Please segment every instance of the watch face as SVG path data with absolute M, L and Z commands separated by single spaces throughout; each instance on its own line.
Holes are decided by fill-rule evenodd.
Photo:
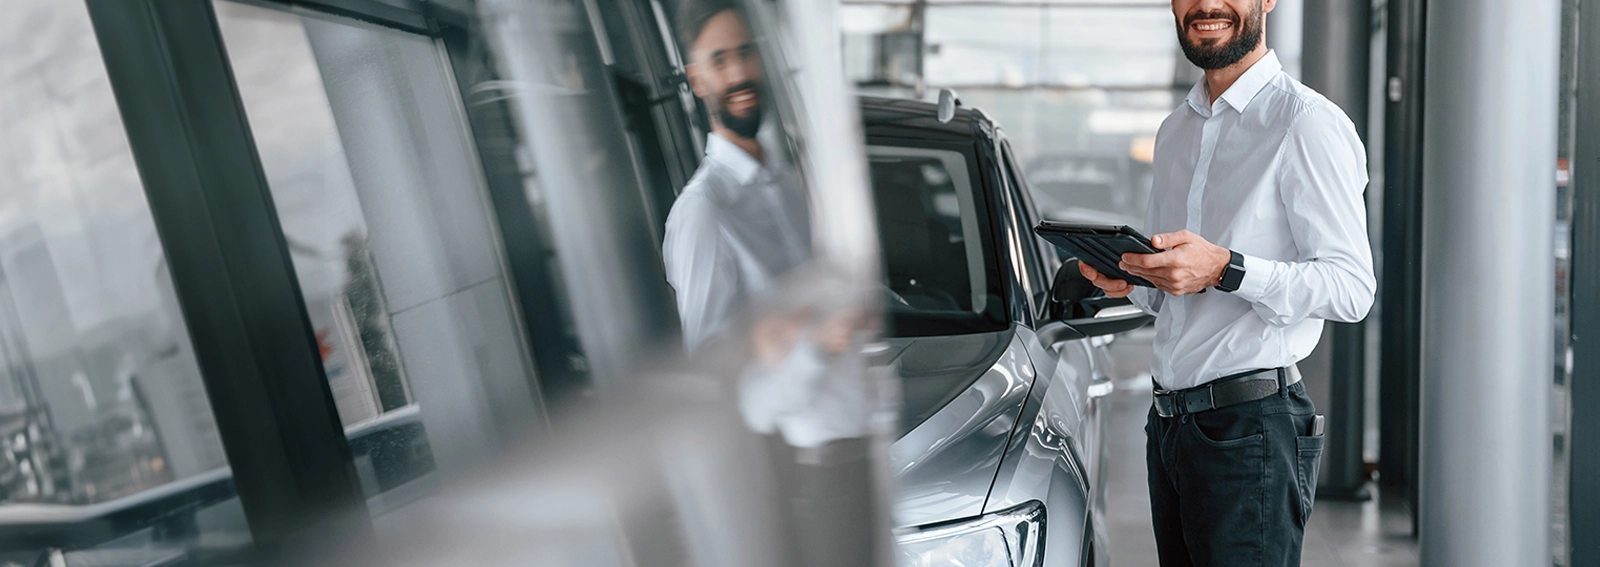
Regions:
M 1225 268 L 1222 280 L 1218 288 L 1229 292 L 1236 291 L 1241 283 L 1245 273 L 1243 266 L 1243 256 L 1237 252 L 1229 250 L 1231 255 L 1229 265 Z

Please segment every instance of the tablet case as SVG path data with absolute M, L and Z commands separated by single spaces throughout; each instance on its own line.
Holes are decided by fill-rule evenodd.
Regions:
M 1146 280 L 1128 273 L 1118 267 L 1123 253 L 1139 253 L 1144 254 L 1159 253 L 1147 238 L 1131 227 L 1120 225 L 1096 225 L 1076 223 L 1067 223 L 1045 220 L 1033 229 L 1038 235 L 1109 277 L 1123 280 L 1135 285 L 1154 288 L 1153 284 Z

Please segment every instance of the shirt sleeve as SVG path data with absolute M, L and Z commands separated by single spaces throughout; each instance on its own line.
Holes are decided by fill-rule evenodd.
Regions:
M 1373 303 L 1376 289 L 1363 194 L 1368 181 L 1365 150 L 1349 120 L 1331 104 L 1319 104 L 1305 111 L 1291 126 L 1280 153 L 1279 182 L 1281 200 L 1287 215 L 1290 232 L 1299 256 L 1295 261 L 1282 262 L 1245 255 L 1245 275 L 1235 295 L 1251 302 L 1255 311 L 1272 326 L 1285 327 L 1311 317 L 1348 323 L 1363 320 Z
M 663 258 L 668 281 L 674 290 L 686 348 L 692 352 L 718 330 L 737 300 L 738 286 L 737 260 L 732 250 L 722 237 L 721 228 L 715 213 L 715 205 L 699 195 L 686 193 L 675 203 L 667 223 L 664 241 Z

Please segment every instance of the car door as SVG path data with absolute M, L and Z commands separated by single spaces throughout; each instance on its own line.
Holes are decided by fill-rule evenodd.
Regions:
M 1079 452 L 1087 473 L 1092 473 L 1098 463 L 1098 431 L 1088 431 L 1095 423 L 1093 398 L 1108 392 L 1109 380 L 1104 364 L 1104 345 L 1110 339 L 1094 337 L 1068 340 L 1055 344 L 1044 344 L 1038 340 L 1030 341 L 1035 368 L 1048 379 L 1038 386 L 1063 389 L 1062 407 L 1055 408 L 1059 418 L 1070 432 L 1073 445 Z M 1008 142 L 1001 138 L 998 153 L 1006 187 L 1005 194 L 1021 261 L 1016 263 L 1023 271 L 1024 286 L 1028 292 L 1036 329 L 1042 324 L 1050 284 L 1061 264 L 1052 246 L 1032 232 L 1039 218 L 1033 206 L 1030 192 Z
M 1046 564 L 1077 564 L 1103 547 L 1091 544 L 1102 530 L 1096 529 L 1100 499 L 1094 472 L 1098 468 L 1100 444 L 1092 438 L 1099 434 L 1092 412 L 1091 389 L 1105 376 L 1093 352 L 1103 341 L 1069 333 L 1064 340 L 1053 340 L 1035 332 L 1044 328 L 1049 285 L 1057 265 L 1046 245 L 1031 230 L 1038 220 L 1010 149 L 1003 139 L 997 140 L 995 154 L 1003 181 L 1000 199 L 1013 266 L 1030 305 L 1031 315 L 1017 327 L 1037 375 L 985 509 L 996 510 L 1037 499 L 1045 502 L 1051 521 L 1046 548 Z
M 1073 377 L 1078 378 L 1071 389 L 1080 421 L 1077 438 L 1084 464 L 1092 486 L 1100 486 L 1098 480 L 1101 461 L 1101 422 L 1098 399 L 1112 392 L 1113 385 L 1110 378 L 1108 346 L 1115 335 L 1104 335 L 1069 341 L 1072 345 L 1062 344 L 1053 349 L 1057 364 L 1080 369 Z M 1029 229 L 1027 234 L 1034 245 L 1030 252 L 1039 259 L 1036 264 L 1045 269 L 1038 273 L 1047 282 L 1052 281 L 1061 264 L 1057 251 L 1046 241 L 1031 232 L 1031 227 L 1038 225 L 1040 217 L 1032 199 L 1032 191 L 1008 142 L 1002 141 L 1002 156 L 1020 217 Z M 1040 308 L 1034 312 L 1042 316 L 1042 299 Z M 1048 349 L 1053 345 L 1041 345 Z

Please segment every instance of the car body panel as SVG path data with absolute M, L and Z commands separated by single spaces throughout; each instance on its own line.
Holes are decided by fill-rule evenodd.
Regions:
M 1031 392 L 1018 420 L 1019 426 L 1008 447 L 984 511 L 998 510 L 1030 500 L 1041 500 L 1052 513 L 1046 544 L 1046 565 L 1074 565 L 1086 560 L 1089 540 L 1099 539 L 1093 547 L 1097 564 L 1104 564 L 1106 546 L 1103 514 L 1104 492 L 1100 471 L 1103 460 L 1102 428 L 1103 418 L 1098 407 L 1098 397 L 1089 395 L 1096 385 L 1110 385 L 1103 341 L 1092 338 L 1067 341 L 1054 345 L 1041 345 L 1029 329 L 1019 330 L 1023 342 L 1031 345 L 1030 355 L 1042 378 Z
M 983 373 L 930 416 L 891 445 L 890 466 L 894 481 L 896 525 L 910 526 L 982 514 L 1009 441 L 1036 375 L 1026 347 L 1014 329 L 1002 332 L 956 337 L 973 343 L 971 347 L 984 348 L 991 345 L 1000 347 Z M 916 381 L 915 369 L 933 366 L 928 359 L 954 362 L 957 357 L 938 355 L 921 358 L 917 344 L 904 350 L 895 365 L 905 381 Z M 931 347 L 952 347 L 948 339 L 912 339 L 929 346 L 921 352 L 931 352 Z

